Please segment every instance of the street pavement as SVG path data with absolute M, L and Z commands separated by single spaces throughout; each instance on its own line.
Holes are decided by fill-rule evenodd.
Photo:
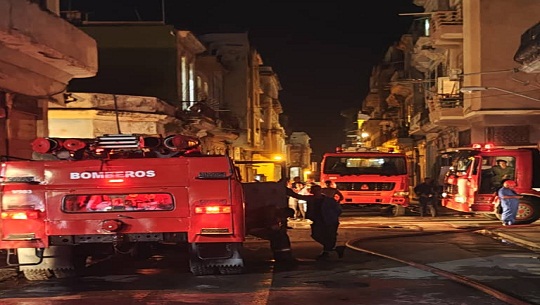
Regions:
M 515 244 L 536 251 L 540 251 L 540 220 L 528 225 L 521 225 L 503 226 L 497 221 L 490 221 L 486 219 L 486 221 L 491 223 L 496 222 L 496 225 L 487 225 L 481 229 L 484 234 L 496 237 L 507 242 Z M 439 217 L 456 217 L 458 220 L 452 224 L 452 227 L 459 228 L 464 228 L 470 226 L 470 221 L 459 222 L 459 217 L 463 217 L 467 218 L 471 214 L 459 212 L 439 206 L 437 206 Z M 309 222 L 303 221 L 293 221 L 288 222 L 290 227 L 294 229 L 309 229 Z M 426 217 L 422 218 L 418 217 L 420 222 L 418 224 L 427 225 L 426 221 L 431 219 L 436 220 L 436 218 Z M 347 221 L 344 221 L 340 227 L 349 227 Z M 359 222 L 359 221 L 352 221 L 350 225 L 354 226 L 354 224 Z M 362 223 L 366 224 L 365 220 L 361 220 Z
M 536 251 L 540 251 L 540 220 L 534 223 L 529 225 L 524 225 L 506 226 L 494 229 L 489 230 L 490 233 L 497 236 L 502 239 L 518 245 L 532 249 Z
M 499 237 L 501 239 L 511 243 L 537 251 L 540 251 L 540 220 L 530 224 L 526 225 L 522 225 L 502 226 L 502 222 L 500 225 L 487 227 L 484 231 L 488 234 Z M 451 210 L 442 207 L 438 207 L 438 209 L 442 210 L 442 214 L 447 213 L 456 213 Z

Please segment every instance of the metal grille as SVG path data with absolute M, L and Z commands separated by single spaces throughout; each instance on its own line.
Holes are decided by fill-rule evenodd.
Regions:
M 394 189 L 396 183 L 388 182 L 339 182 L 335 184 L 339 190 L 344 191 L 389 191 Z
M 490 127 L 486 128 L 486 140 L 493 143 L 497 145 L 514 146 L 522 145 L 526 145 L 530 144 L 529 137 L 529 126 L 524 125 L 522 126 L 510 126 Z

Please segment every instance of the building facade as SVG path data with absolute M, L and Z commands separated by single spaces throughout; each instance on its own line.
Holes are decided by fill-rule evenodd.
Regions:
M 0 0 L 0 80 L 0 156 L 30 158 L 32 154 L 30 142 L 37 137 L 48 136 L 47 121 L 47 110 L 49 102 L 63 104 L 67 84 L 73 79 L 91 77 L 97 74 L 97 48 L 95 40 L 74 26 L 59 17 L 58 7 L 51 2 L 52 6 L 44 7 L 30 1 Z
M 533 146 L 540 142 L 540 86 L 536 73 L 525 72 L 514 60 L 514 55 L 519 48 L 521 35 L 538 21 L 540 6 L 536 0 L 504 1 L 500 0 L 419 0 L 414 3 L 424 8 L 425 14 L 419 14 L 409 33 L 405 34 L 400 41 L 390 48 L 385 60 L 373 75 L 375 87 L 371 91 L 378 96 L 367 98 L 363 106 L 365 111 L 385 119 L 384 123 L 377 124 L 379 137 L 375 139 L 376 145 L 392 142 L 409 155 L 416 183 L 428 176 L 440 176 L 440 168 L 446 160 L 447 154 L 459 147 L 469 147 L 474 143 L 492 143 L 499 146 Z M 405 138 L 413 140 L 407 144 Z

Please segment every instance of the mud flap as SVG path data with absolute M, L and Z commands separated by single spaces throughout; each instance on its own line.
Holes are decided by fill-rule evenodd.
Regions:
M 69 246 L 53 246 L 44 249 L 42 261 L 35 248 L 21 248 L 17 249 L 17 254 L 19 266 L 19 270 L 23 272 L 25 276 L 28 280 L 45 280 L 50 278 L 54 275 L 58 278 L 75 277 L 75 268 L 73 260 L 73 247 Z
M 240 253 L 242 245 L 241 243 L 192 243 L 189 248 L 190 256 L 189 260 L 190 270 L 195 276 L 206 275 L 211 275 L 216 273 L 225 274 L 239 274 L 243 273 L 244 267 L 244 263 Z
M 74 268 L 72 257 L 73 257 L 73 247 L 69 246 L 52 246 L 45 249 L 43 253 L 43 260 L 39 264 L 40 258 L 36 256 L 36 248 L 21 248 L 17 249 L 17 254 L 19 265 L 21 263 L 20 270 L 33 269 L 65 269 Z

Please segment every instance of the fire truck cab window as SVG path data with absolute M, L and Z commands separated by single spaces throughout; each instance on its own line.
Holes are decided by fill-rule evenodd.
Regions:
M 352 175 L 359 174 L 397 175 L 401 175 L 407 172 L 406 161 L 404 157 L 397 156 L 390 158 L 368 157 L 329 157 L 325 158 L 324 173 L 329 174 L 348 174 Z
M 106 194 L 70 195 L 64 196 L 62 208 L 64 212 L 71 213 L 83 213 L 106 212 L 129 211 L 161 211 L 172 210 L 174 206 L 172 195 L 167 193 L 139 193 L 137 194 Z

